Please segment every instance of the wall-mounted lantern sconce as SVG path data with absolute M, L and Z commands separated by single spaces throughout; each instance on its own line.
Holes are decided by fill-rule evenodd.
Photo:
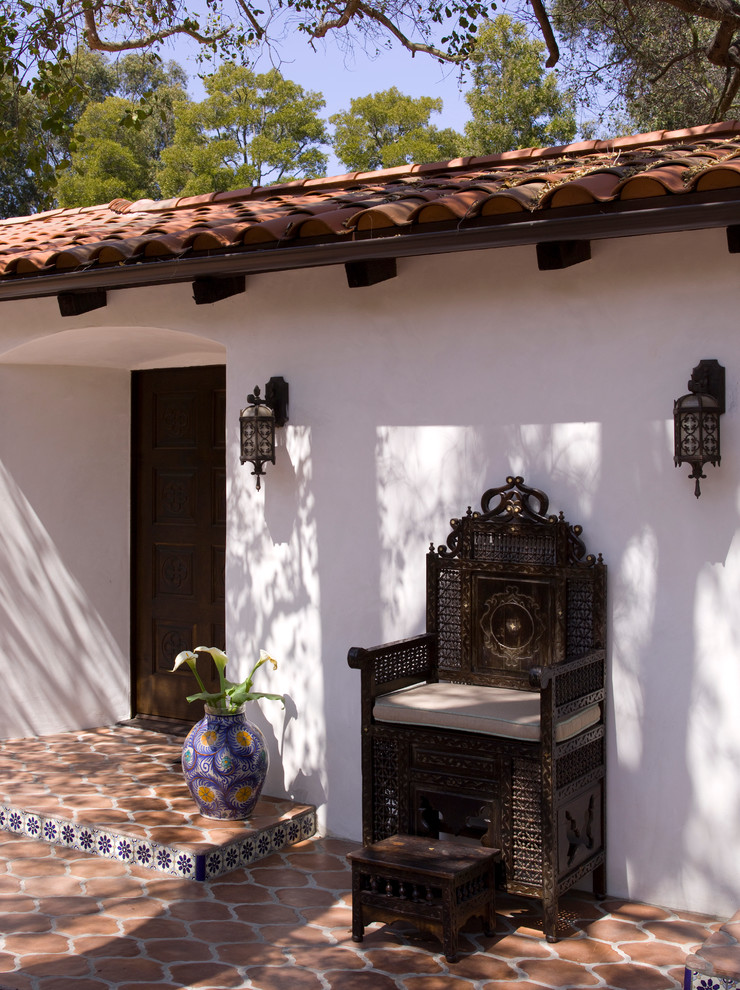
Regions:
M 702 360 L 693 370 L 691 378 L 688 383 L 689 393 L 674 401 L 674 463 L 676 467 L 685 462 L 692 466 L 690 477 L 695 479 L 695 496 L 700 498 L 700 479 L 707 477 L 702 472 L 703 465 L 708 462 L 717 467 L 720 463 L 720 415 L 725 412 L 725 368 L 715 359 Z
M 265 463 L 275 463 L 275 428 L 284 426 L 288 419 L 289 385 L 282 377 L 272 377 L 265 387 L 265 397 L 261 397 L 259 386 L 255 386 L 254 393 L 247 396 L 248 405 L 240 412 L 240 435 L 241 463 L 250 462 L 255 467 L 251 474 L 256 476 L 256 487 L 259 491 L 261 487 L 260 477 L 264 475 L 263 467 Z

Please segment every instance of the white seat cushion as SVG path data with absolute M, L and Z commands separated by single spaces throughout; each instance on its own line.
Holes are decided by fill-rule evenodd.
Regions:
M 444 682 L 417 685 L 377 697 L 373 711 L 377 721 L 424 726 L 435 728 L 447 728 L 488 735 L 535 742 L 539 739 L 540 697 L 538 692 Z M 600 705 L 594 704 L 559 723 L 556 728 L 556 741 L 560 742 L 574 736 L 600 720 Z

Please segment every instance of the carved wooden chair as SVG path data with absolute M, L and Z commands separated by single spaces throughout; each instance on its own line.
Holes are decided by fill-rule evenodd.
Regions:
M 542 901 L 547 941 L 557 940 L 559 895 L 591 873 L 595 894 L 605 894 L 605 658 L 606 568 L 601 559 L 586 553 L 579 526 L 571 526 L 562 516 L 548 515 L 548 496 L 511 476 L 505 485 L 485 492 L 480 511 L 452 521 L 448 542 L 427 554 L 427 634 L 371 649 L 351 648 L 348 664 L 361 672 L 363 813 L 363 840 L 366 845 L 396 834 L 470 837 L 502 850 L 497 885 L 508 892 L 536 897 Z

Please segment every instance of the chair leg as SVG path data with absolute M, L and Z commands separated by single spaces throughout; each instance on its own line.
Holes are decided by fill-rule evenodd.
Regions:
M 593 876 L 592 880 L 594 896 L 598 899 L 603 899 L 607 896 L 606 891 L 606 868 L 605 864 L 602 864 L 593 871 Z
M 558 920 L 558 901 L 557 896 L 546 896 L 543 900 L 543 928 L 547 943 L 554 943 L 560 940 L 557 934 Z

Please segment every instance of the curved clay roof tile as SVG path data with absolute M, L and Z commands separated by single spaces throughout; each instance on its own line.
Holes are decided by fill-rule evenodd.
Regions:
M 699 174 L 693 182 L 693 189 L 698 192 L 706 190 L 731 188 L 740 185 L 740 161 L 730 160 L 716 165 Z
M 463 219 L 477 214 L 477 206 L 491 196 L 489 193 L 481 189 L 472 190 L 466 189 L 437 199 L 432 202 L 417 207 L 409 216 L 409 222 L 429 223 Z

